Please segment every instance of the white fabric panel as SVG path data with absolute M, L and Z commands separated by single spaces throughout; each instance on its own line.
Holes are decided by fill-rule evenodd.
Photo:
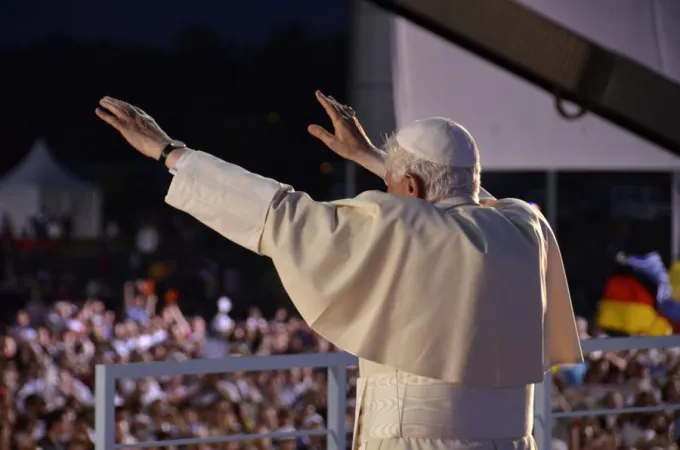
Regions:
M 0 189 L 0 211 L 9 215 L 13 230 L 18 235 L 24 230 L 29 231 L 31 226 L 31 220 L 40 210 L 40 189 L 35 186 L 24 186 L 16 185 Z
M 81 238 L 96 238 L 100 236 L 102 228 L 101 220 L 102 212 L 102 203 L 101 195 L 97 189 L 58 189 L 40 188 L 40 200 L 39 207 L 44 209 L 51 215 L 58 217 L 69 216 L 72 221 L 72 231 L 74 237 Z M 3 192 L 0 188 L 0 193 Z
M 476 138 L 481 150 L 482 166 L 487 170 L 612 170 L 663 171 L 680 169 L 680 158 L 592 114 L 573 122 L 566 121 L 557 114 L 552 96 L 517 77 L 434 35 L 402 19 L 395 18 L 394 29 L 393 68 L 395 104 L 397 126 L 402 126 L 414 120 L 431 116 L 449 117 L 467 127 Z M 636 0 L 571 0 L 567 2 L 555 0 L 523 0 L 522 2 L 567 27 L 607 47 L 618 51 L 675 79 L 680 79 L 680 2 L 656 0 L 653 4 Z
M 73 235 L 84 238 L 95 238 L 100 236 L 103 225 L 102 222 L 102 215 L 103 205 L 101 193 L 97 190 L 86 190 L 73 193 L 74 209 L 72 210 L 73 228 Z

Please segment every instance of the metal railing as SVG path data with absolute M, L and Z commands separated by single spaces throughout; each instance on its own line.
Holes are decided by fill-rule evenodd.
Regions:
M 552 412 L 552 375 L 549 371 L 545 376 L 542 385 L 537 387 L 535 401 L 535 412 L 534 435 L 540 450 L 547 450 L 551 449 L 552 429 L 554 419 L 577 417 L 597 416 L 626 413 L 647 413 L 680 409 L 680 404 L 671 404 L 648 407 L 626 407 L 618 409 L 604 409 L 582 410 L 563 412 Z M 680 347 L 680 335 L 656 337 L 595 338 L 581 341 L 583 352 L 588 353 L 599 351 L 612 352 L 631 350 L 639 350 L 655 348 L 669 348 Z
M 96 450 L 111 450 L 120 448 L 188 445 L 202 443 L 212 443 L 260 439 L 280 439 L 319 435 L 327 436 L 327 450 L 345 450 L 347 443 L 347 430 L 345 426 L 347 406 L 347 368 L 357 365 L 357 357 L 344 353 L 328 353 L 281 356 L 240 357 L 217 359 L 203 359 L 180 362 L 169 361 L 165 362 L 101 365 L 96 366 Z M 290 369 L 298 367 L 326 367 L 328 371 L 328 407 L 327 428 L 322 430 L 306 430 L 290 432 L 278 432 L 259 434 L 242 434 L 218 437 L 181 439 L 123 444 L 115 442 L 115 384 L 117 379 L 186 375 Z M 680 409 L 680 404 L 633 408 L 588 410 L 561 412 L 552 412 L 552 373 L 547 373 L 543 383 L 536 388 L 534 435 L 540 450 L 551 449 L 552 428 L 554 419 L 605 415 L 621 413 L 645 413 Z M 680 335 L 664 337 L 637 337 L 590 339 L 581 341 L 584 353 L 599 351 L 617 351 L 680 347 Z
M 214 359 L 202 359 L 180 362 L 170 361 L 160 362 L 104 365 L 97 365 L 95 377 L 96 400 L 95 419 L 95 450 L 109 450 L 132 447 L 137 448 L 155 447 L 160 445 L 164 447 L 205 443 L 213 443 L 260 439 L 281 439 L 320 435 L 326 436 L 328 450 L 345 450 L 347 441 L 347 431 L 345 426 L 347 406 L 347 368 L 357 365 L 357 357 L 344 353 L 326 353 L 277 356 L 241 357 Z M 137 378 L 236 372 L 260 371 L 290 369 L 298 367 L 326 367 L 328 371 L 328 412 L 326 429 L 254 434 L 244 434 L 204 438 L 190 438 L 159 441 L 149 441 L 130 444 L 117 443 L 115 433 L 115 381 L 122 378 Z

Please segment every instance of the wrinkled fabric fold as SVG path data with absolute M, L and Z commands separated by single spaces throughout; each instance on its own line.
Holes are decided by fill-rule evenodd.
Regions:
M 300 314 L 316 331 L 341 348 L 360 357 L 421 376 L 479 387 L 509 387 L 541 382 L 545 371 L 555 364 L 581 363 L 582 355 L 560 252 L 550 226 L 534 208 L 518 200 L 500 200 L 492 208 L 470 205 L 470 199 L 455 199 L 437 206 L 415 199 L 398 198 L 379 192 L 367 192 L 354 199 L 328 203 L 316 203 L 303 193 L 289 193 L 273 202 L 262 237 L 261 251 L 272 258 L 282 281 Z
M 419 438 L 408 438 L 374 439 L 363 442 L 358 448 L 360 450 L 538 450 L 535 440 L 532 436 L 528 436 L 518 439 L 478 441 L 452 440 L 432 438 L 427 439 Z

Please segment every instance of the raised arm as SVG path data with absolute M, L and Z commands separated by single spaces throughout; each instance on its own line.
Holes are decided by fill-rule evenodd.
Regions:
M 168 154 L 165 163 L 174 175 L 166 200 L 168 204 L 189 214 L 232 241 L 257 253 L 260 238 L 269 207 L 277 196 L 292 189 L 273 180 L 265 178 L 203 152 L 180 148 Z M 173 141 L 147 113 L 123 101 L 106 97 L 101 100 L 96 112 L 99 117 L 120 132 L 130 145 L 147 157 L 159 160 L 164 149 L 174 147 Z

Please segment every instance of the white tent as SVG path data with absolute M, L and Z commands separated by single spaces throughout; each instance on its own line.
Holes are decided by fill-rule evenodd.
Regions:
M 51 154 L 43 139 L 38 139 L 26 157 L 14 168 L 0 179 L 0 207 L 8 213 L 16 230 L 22 230 L 30 226 L 30 220 L 42 211 L 58 217 L 69 217 L 72 222 L 74 238 L 91 238 L 98 237 L 101 229 L 102 199 L 101 193 L 97 186 L 81 180 L 61 166 Z

